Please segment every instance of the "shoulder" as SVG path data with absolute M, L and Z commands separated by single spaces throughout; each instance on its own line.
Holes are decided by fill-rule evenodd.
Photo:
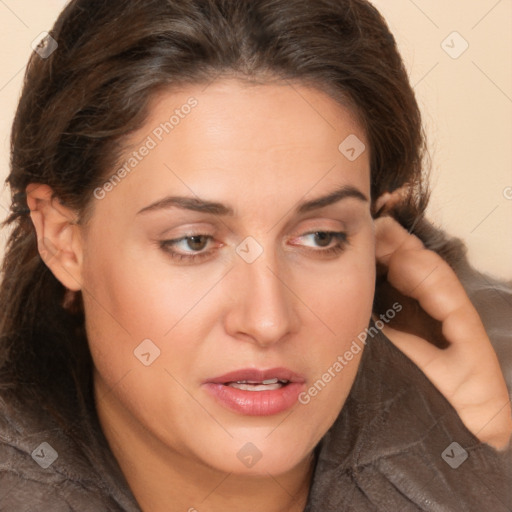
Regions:
M 94 439 L 85 450 L 78 444 L 70 433 L 72 427 L 67 429 L 61 425 L 32 400 L 21 399 L 11 392 L 0 392 L 0 501 L 2 510 L 7 510 L 15 512 L 32 511 L 36 508 L 58 512 L 74 510 L 78 511 L 139 511 L 129 493 L 118 478 L 104 475 L 109 465 L 100 457 Z

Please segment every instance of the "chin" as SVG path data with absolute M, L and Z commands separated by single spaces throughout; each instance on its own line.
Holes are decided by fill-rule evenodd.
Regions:
M 251 436 L 249 432 L 244 432 L 244 436 L 237 436 L 233 439 L 225 440 L 211 441 L 212 445 L 205 448 L 203 452 L 198 454 L 207 465 L 219 471 L 235 475 L 261 477 L 268 478 L 269 474 L 275 476 L 288 473 L 298 466 L 307 462 L 311 457 L 316 443 L 311 443 L 310 439 L 298 439 L 291 436 L 280 436 L 272 434 L 269 437 L 268 428 L 264 431 L 258 430 Z

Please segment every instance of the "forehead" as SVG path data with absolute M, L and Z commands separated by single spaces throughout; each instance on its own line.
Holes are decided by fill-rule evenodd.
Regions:
M 351 110 L 315 88 L 293 84 L 273 84 L 255 85 L 232 79 L 218 81 L 208 85 L 191 85 L 178 90 L 161 91 L 151 100 L 147 122 L 127 140 L 127 148 L 114 172 L 122 168 L 122 180 L 116 180 L 111 199 L 131 196 L 134 207 L 142 207 L 156 195 L 166 191 L 217 199 L 224 199 L 244 188 L 247 192 L 247 200 L 287 191 L 290 196 L 297 194 L 302 196 L 316 187 L 320 193 L 334 186 L 349 184 L 370 192 L 369 149 L 365 134 Z
M 257 84 L 234 79 L 223 79 L 204 85 L 196 84 L 176 90 L 162 90 L 155 94 L 149 106 L 149 114 L 145 124 L 131 139 L 141 137 L 152 130 L 158 139 L 170 133 L 187 135 L 190 130 L 196 131 L 196 135 L 205 137 L 201 142 L 207 142 L 206 136 L 217 146 L 224 134 L 230 138 L 235 130 L 237 134 L 237 146 L 267 149 L 273 145 L 300 142 L 305 138 L 310 140 L 309 147 L 318 146 L 321 138 L 328 144 L 342 136 L 353 134 L 365 141 L 365 134 L 351 108 L 340 103 L 318 89 L 311 86 L 288 82 Z M 285 124 L 287 128 L 284 132 L 280 131 Z

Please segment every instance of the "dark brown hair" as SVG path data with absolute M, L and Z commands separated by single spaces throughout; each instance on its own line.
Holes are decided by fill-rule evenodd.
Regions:
M 59 46 L 47 59 L 34 52 L 28 65 L 23 91 L 12 129 L 11 171 L 7 181 L 12 191 L 12 211 L 5 224 L 12 228 L 3 265 L 3 279 L 0 290 L 0 386 L 38 396 L 42 405 L 59 411 L 64 419 L 72 417 L 73 404 L 91 398 L 91 368 L 80 298 L 65 308 L 66 291 L 42 261 L 38 253 L 36 234 L 27 209 L 25 189 L 29 183 L 48 184 L 62 203 L 74 209 L 82 216 L 94 199 L 92 190 L 114 171 L 125 137 L 143 124 L 151 97 L 163 88 L 213 81 L 221 76 L 233 76 L 247 81 L 301 83 L 317 87 L 354 109 L 370 143 L 372 198 L 407 184 L 411 193 L 401 220 L 408 229 L 422 216 L 427 199 L 422 168 L 426 151 L 419 109 L 394 39 L 379 12 L 366 0 L 74 0 L 66 7 L 50 33 Z

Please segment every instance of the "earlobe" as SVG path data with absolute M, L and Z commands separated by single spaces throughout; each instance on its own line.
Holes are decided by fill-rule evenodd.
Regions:
M 54 195 L 53 191 L 48 185 L 36 184 L 31 184 L 26 187 L 27 203 L 30 210 L 30 215 L 35 228 L 38 244 L 38 249 L 42 259 L 58 280 L 69 290 L 77 291 L 82 288 L 81 270 L 82 264 L 82 243 L 80 226 L 78 225 L 76 212 L 62 205 Z

